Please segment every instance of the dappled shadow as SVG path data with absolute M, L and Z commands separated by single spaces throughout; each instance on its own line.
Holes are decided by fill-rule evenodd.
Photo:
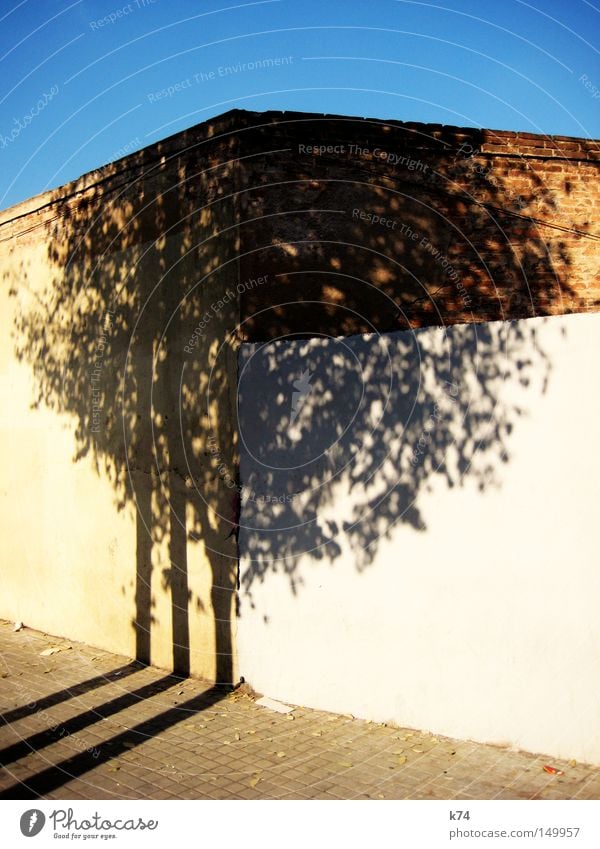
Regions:
M 18 272 L 7 272 L 15 302 L 13 337 L 18 358 L 32 366 L 37 394 L 33 406 L 55 410 L 74 431 L 74 462 L 91 462 L 99 475 L 111 482 L 117 510 L 135 510 L 136 536 L 135 562 L 123 564 L 122 585 L 108 590 L 135 597 L 134 628 L 137 660 L 170 667 L 182 675 L 194 672 L 228 686 L 234 681 L 231 616 L 237 569 L 231 492 L 222 486 L 216 464 L 207 447 L 208 433 L 216 430 L 223 441 L 230 466 L 235 457 L 235 357 L 228 342 L 229 331 L 237 322 L 237 304 L 226 304 L 189 354 L 184 349 L 195 325 L 216 297 L 234 280 L 235 239 L 231 198 L 220 198 L 233 176 L 226 140 L 217 148 L 222 160 L 202 147 L 203 136 L 184 137 L 174 146 L 156 145 L 111 168 L 85 191 L 63 195 L 52 206 L 46 261 L 39 271 L 25 251 Z M 170 597 L 170 610 L 160 600 Z
M 373 562 L 379 545 L 402 522 L 421 532 L 427 528 L 421 497 L 440 479 L 449 487 L 474 484 L 481 492 L 502 482 L 501 467 L 511 459 L 511 434 L 534 395 L 544 392 L 553 367 L 538 335 L 539 323 L 516 320 L 585 310 L 592 306 L 579 280 L 573 281 L 573 251 L 584 236 L 562 225 L 560 184 L 519 156 L 494 161 L 473 155 L 484 143 L 484 132 L 291 115 L 254 116 L 265 124 L 242 138 L 243 155 L 257 155 L 259 164 L 246 178 L 240 239 L 242 292 L 240 338 L 248 343 L 240 351 L 239 399 L 242 507 L 240 533 L 242 591 L 252 601 L 252 586 L 273 571 L 286 573 L 295 592 L 303 582 L 302 558 L 333 563 L 344 554 L 360 571 Z M 262 151 L 284 148 L 289 155 L 275 158 Z
M 452 487 L 470 479 L 483 489 L 498 479 L 497 469 L 510 458 L 510 434 L 527 404 L 505 392 L 507 386 L 542 390 L 551 366 L 529 322 L 494 325 L 481 323 L 586 309 L 571 281 L 570 235 L 533 222 L 531 216 L 550 221 L 560 210 L 555 191 L 517 158 L 509 166 L 524 176 L 517 197 L 504 173 L 474 168 L 471 156 L 459 151 L 456 140 L 375 121 L 235 113 L 132 156 L 86 190 L 58 200 L 53 206 L 46 271 L 36 277 L 25 259 L 11 283 L 16 303 L 14 337 L 18 357 L 32 367 L 38 404 L 63 414 L 74 425 L 75 461 L 89 460 L 111 481 L 118 509 L 136 508 L 136 560 L 121 589 L 135 593 L 136 658 L 155 662 L 153 635 L 170 626 L 171 667 L 183 675 L 193 670 L 224 684 L 233 682 L 232 604 L 237 580 L 237 530 L 246 559 L 241 581 L 246 592 L 271 570 L 285 569 L 296 587 L 298 556 L 335 561 L 348 541 L 359 570 L 371 563 L 379 540 L 399 521 L 425 529 L 418 498 L 438 474 Z M 239 474 L 236 411 L 238 343 L 262 343 L 240 354 L 244 456 Z M 317 140 L 339 147 L 339 153 L 313 155 L 304 151 Z M 170 596 L 170 618 L 157 609 L 158 593 Z M 402 165 L 374 156 L 375 149 L 394 151 Z M 432 326 L 455 325 L 451 333 L 412 332 Z M 477 147 L 478 131 L 469 131 L 470 147 Z M 353 501 L 342 500 L 339 481 Z M 295 392 L 303 403 L 292 408 Z
M 502 481 L 501 466 L 510 460 L 510 434 L 527 407 L 526 391 L 542 393 L 550 367 L 533 331 L 521 325 L 490 323 L 416 332 L 244 345 L 241 352 L 239 400 L 240 408 L 242 511 L 240 546 L 244 559 L 242 586 L 248 592 L 254 581 L 272 570 L 286 570 L 295 589 L 298 585 L 300 556 L 335 561 L 344 548 L 359 570 L 373 562 L 379 542 L 403 522 L 422 532 L 428 525 L 420 507 L 420 497 L 439 475 L 450 488 L 472 481 L 481 491 Z M 307 385 L 294 410 L 294 391 L 304 373 Z

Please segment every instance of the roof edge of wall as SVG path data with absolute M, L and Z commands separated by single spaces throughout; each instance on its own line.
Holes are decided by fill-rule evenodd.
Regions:
M 600 163 L 600 140 L 569 136 L 535 134 L 525 132 L 468 127 L 334 114 L 273 110 L 259 112 L 241 109 L 232 109 L 147 146 L 122 158 L 94 169 L 69 182 L 20 202 L 0 212 L 0 227 L 43 210 L 55 204 L 104 184 L 112 184 L 122 178 L 130 181 L 135 174 L 180 154 L 187 149 L 234 132 L 275 124 L 337 120 L 341 122 L 359 122 L 376 126 L 389 126 L 403 133 L 403 144 L 420 149 L 450 150 L 462 148 L 466 155 L 477 154 L 552 159 L 581 160 Z

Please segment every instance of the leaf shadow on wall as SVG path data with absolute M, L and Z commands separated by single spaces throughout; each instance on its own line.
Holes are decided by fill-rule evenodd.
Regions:
M 239 362 L 239 416 L 241 469 L 240 576 L 243 597 L 253 604 L 253 587 L 274 572 L 286 573 L 294 593 L 310 573 L 300 566 L 303 561 L 335 563 L 343 555 L 361 571 L 374 562 L 379 545 L 403 523 L 422 532 L 427 528 L 422 496 L 442 479 L 450 487 L 474 484 L 481 492 L 502 482 L 502 467 L 511 459 L 511 435 L 528 408 L 528 398 L 545 391 L 553 366 L 540 338 L 539 323 L 522 320 L 590 309 L 580 289 L 571 283 L 572 245 L 579 236 L 552 229 L 562 212 L 554 189 L 523 159 L 511 159 L 512 178 L 455 151 L 426 149 L 419 160 L 413 147 L 402 148 L 405 129 L 326 117 L 285 131 L 290 150 L 298 151 L 308 138 L 323 138 L 347 152 L 358 122 L 368 148 L 392 149 L 412 163 L 410 171 L 343 156 L 300 158 L 275 167 L 268 160 L 244 197 L 244 218 L 253 224 L 241 228 L 242 346 Z M 471 150 L 478 148 L 477 131 L 471 131 Z
M 34 408 L 49 407 L 72 425 L 75 448 L 73 462 L 91 462 L 98 475 L 112 483 L 116 508 L 135 513 L 136 560 L 122 576 L 122 586 L 100 590 L 134 598 L 135 612 L 131 619 L 137 660 L 171 668 L 183 676 L 193 672 L 228 687 L 234 680 L 231 620 L 237 574 L 234 498 L 220 480 L 216 461 L 208 449 L 208 434 L 218 432 L 226 445 L 228 465 L 235 465 L 235 357 L 227 339 L 238 318 L 236 303 L 226 304 L 188 353 L 183 349 L 212 302 L 231 283 L 235 256 L 231 200 L 222 198 L 233 169 L 227 140 L 220 149 L 224 163 L 217 162 L 219 181 L 214 180 L 207 161 L 194 159 L 192 135 L 188 157 L 168 156 L 160 144 L 127 158 L 123 172 L 111 165 L 109 178 L 84 191 L 60 198 L 55 205 L 45 268 L 42 276 L 24 259 L 12 291 L 16 307 L 13 335 L 18 358 L 32 368 L 36 391 Z M 96 568 L 101 583 L 103 564 L 76 563 L 77 568 Z M 101 608 L 89 612 L 103 624 Z
M 241 582 L 245 593 L 270 572 L 284 569 L 297 589 L 299 555 L 335 562 L 348 542 L 360 570 L 372 563 L 379 542 L 399 521 L 425 528 L 418 499 L 438 474 L 454 487 L 471 478 L 484 489 L 510 456 L 510 434 L 527 405 L 508 400 L 501 387 L 544 385 L 551 365 L 528 322 L 496 326 L 480 322 L 548 314 L 562 300 L 575 312 L 581 300 L 569 281 L 571 261 L 567 237 L 548 243 L 526 215 L 534 208 L 549 219 L 560 209 L 554 195 L 537 177 L 517 200 L 501 179 L 475 172 L 466 159 L 454 156 L 442 180 L 431 150 L 427 169 L 391 174 L 383 163 L 297 158 L 278 136 L 296 133 L 293 121 L 263 125 L 257 139 L 244 129 L 224 137 L 209 156 L 197 159 L 184 147 L 174 156 L 160 145 L 129 158 L 108 182 L 57 201 L 48 250 L 50 273 L 41 281 L 24 262 L 13 292 L 16 302 L 14 333 L 17 355 L 33 369 L 38 405 L 49 407 L 74 422 L 75 461 L 92 460 L 99 474 L 111 480 L 118 508 L 136 510 L 136 574 L 120 591 L 134 594 L 136 657 L 146 663 L 153 659 L 152 633 L 170 631 L 172 668 L 187 675 L 191 668 L 227 684 L 234 678 L 231 626 L 237 575 L 237 528 L 245 561 Z M 238 475 L 236 411 L 236 351 L 240 340 L 260 345 L 245 373 L 240 367 L 241 433 L 258 460 L 242 459 L 242 487 Z M 292 427 L 290 421 L 294 385 L 309 366 L 311 384 Z M 194 648 L 190 634 L 198 619 L 211 622 L 212 639 Z M 426 326 L 470 321 L 446 334 L 410 333 Z M 339 476 L 354 499 L 347 515 L 339 515 Z M 331 132 L 354 133 L 356 121 L 329 118 Z M 393 229 L 363 219 L 360 210 L 397 222 Z M 396 127 L 377 125 L 401 154 Z M 241 291 L 241 317 L 236 297 L 212 309 L 227 290 Z M 359 334 L 392 333 L 369 348 Z M 304 140 L 314 130 L 299 121 Z M 269 506 L 266 496 L 284 498 Z

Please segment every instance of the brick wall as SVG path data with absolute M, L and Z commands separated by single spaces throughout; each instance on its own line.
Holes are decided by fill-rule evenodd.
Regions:
M 598 174 L 600 147 L 597 141 L 558 136 L 285 112 L 258 113 L 234 110 L 84 176 L 77 181 L 0 214 L 0 238 L 16 244 L 48 237 L 61 240 L 61 228 L 86 230 L 88 217 L 97 220 L 87 242 L 99 251 L 103 242 L 100 207 L 111 203 L 123 210 L 122 224 L 128 245 L 208 222 L 215 235 L 215 264 L 232 264 L 231 245 L 213 221 L 226 197 L 235 209 L 239 225 L 237 276 L 241 284 L 241 338 L 249 340 L 287 333 L 346 333 L 567 313 L 595 311 L 600 303 L 599 272 L 600 234 L 594 224 L 600 205 Z
M 239 133 L 240 156 L 244 157 L 241 229 L 241 280 L 269 274 L 270 285 L 248 291 L 242 298 L 245 338 L 252 339 L 287 333 L 346 333 L 478 321 L 597 310 L 600 294 L 598 275 L 599 236 L 594 231 L 594 213 L 600 201 L 597 181 L 599 148 L 596 141 L 497 131 L 287 113 L 244 114 L 244 125 L 257 125 Z

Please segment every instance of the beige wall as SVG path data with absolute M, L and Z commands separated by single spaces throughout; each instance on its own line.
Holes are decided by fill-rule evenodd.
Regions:
M 2 564 L 0 571 L 0 617 L 168 667 L 221 681 L 235 681 L 233 617 L 238 552 L 232 531 L 236 505 L 218 464 L 235 471 L 237 442 L 234 420 L 237 360 L 229 334 L 239 320 L 237 298 L 213 306 L 237 281 L 232 201 L 216 200 L 215 175 L 204 176 L 201 163 L 189 157 L 157 172 L 145 167 L 122 188 L 100 182 L 75 193 L 61 189 L 4 214 L 0 250 L 2 343 L 0 347 Z M 189 337 L 207 314 L 211 317 L 187 352 Z M 192 189 L 185 181 L 186 166 L 199 165 Z M 208 449 L 218 443 L 218 457 Z
M 598 505 L 600 494 L 600 396 L 596 390 L 599 358 L 600 315 L 581 315 L 416 331 L 376 336 L 243 346 L 240 364 L 242 471 L 245 498 L 240 539 L 242 588 L 238 634 L 240 672 L 260 692 L 294 703 L 567 758 L 600 764 L 600 623 L 597 613 L 600 596 Z M 308 368 L 314 388 L 292 429 L 289 423 L 292 383 Z M 422 452 L 413 461 L 422 433 L 427 433 Z M 263 399 L 257 399 L 256 378 L 261 382 Z M 429 419 L 437 401 L 438 418 Z M 453 381 L 453 395 L 443 380 Z
M 116 512 L 113 492 L 108 480 L 96 474 L 89 459 L 74 464 L 74 419 L 66 415 L 59 417 L 46 408 L 30 409 L 37 392 L 32 372 L 27 362 L 18 362 L 13 353 L 14 322 L 20 303 L 8 294 L 9 288 L 27 280 L 27 292 L 22 294 L 23 308 L 53 275 L 44 242 L 27 246 L 26 253 L 15 248 L 9 258 L 4 254 L 1 314 L 3 343 L 0 385 L 2 438 L 0 444 L 3 484 L 0 496 L 3 521 L 2 567 L 0 574 L 0 617 L 22 621 L 53 634 L 60 634 L 131 655 L 135 652 L 132 625 L 133 599 L 130 564 L 135 563 L 135 521 L 132 509 Z

